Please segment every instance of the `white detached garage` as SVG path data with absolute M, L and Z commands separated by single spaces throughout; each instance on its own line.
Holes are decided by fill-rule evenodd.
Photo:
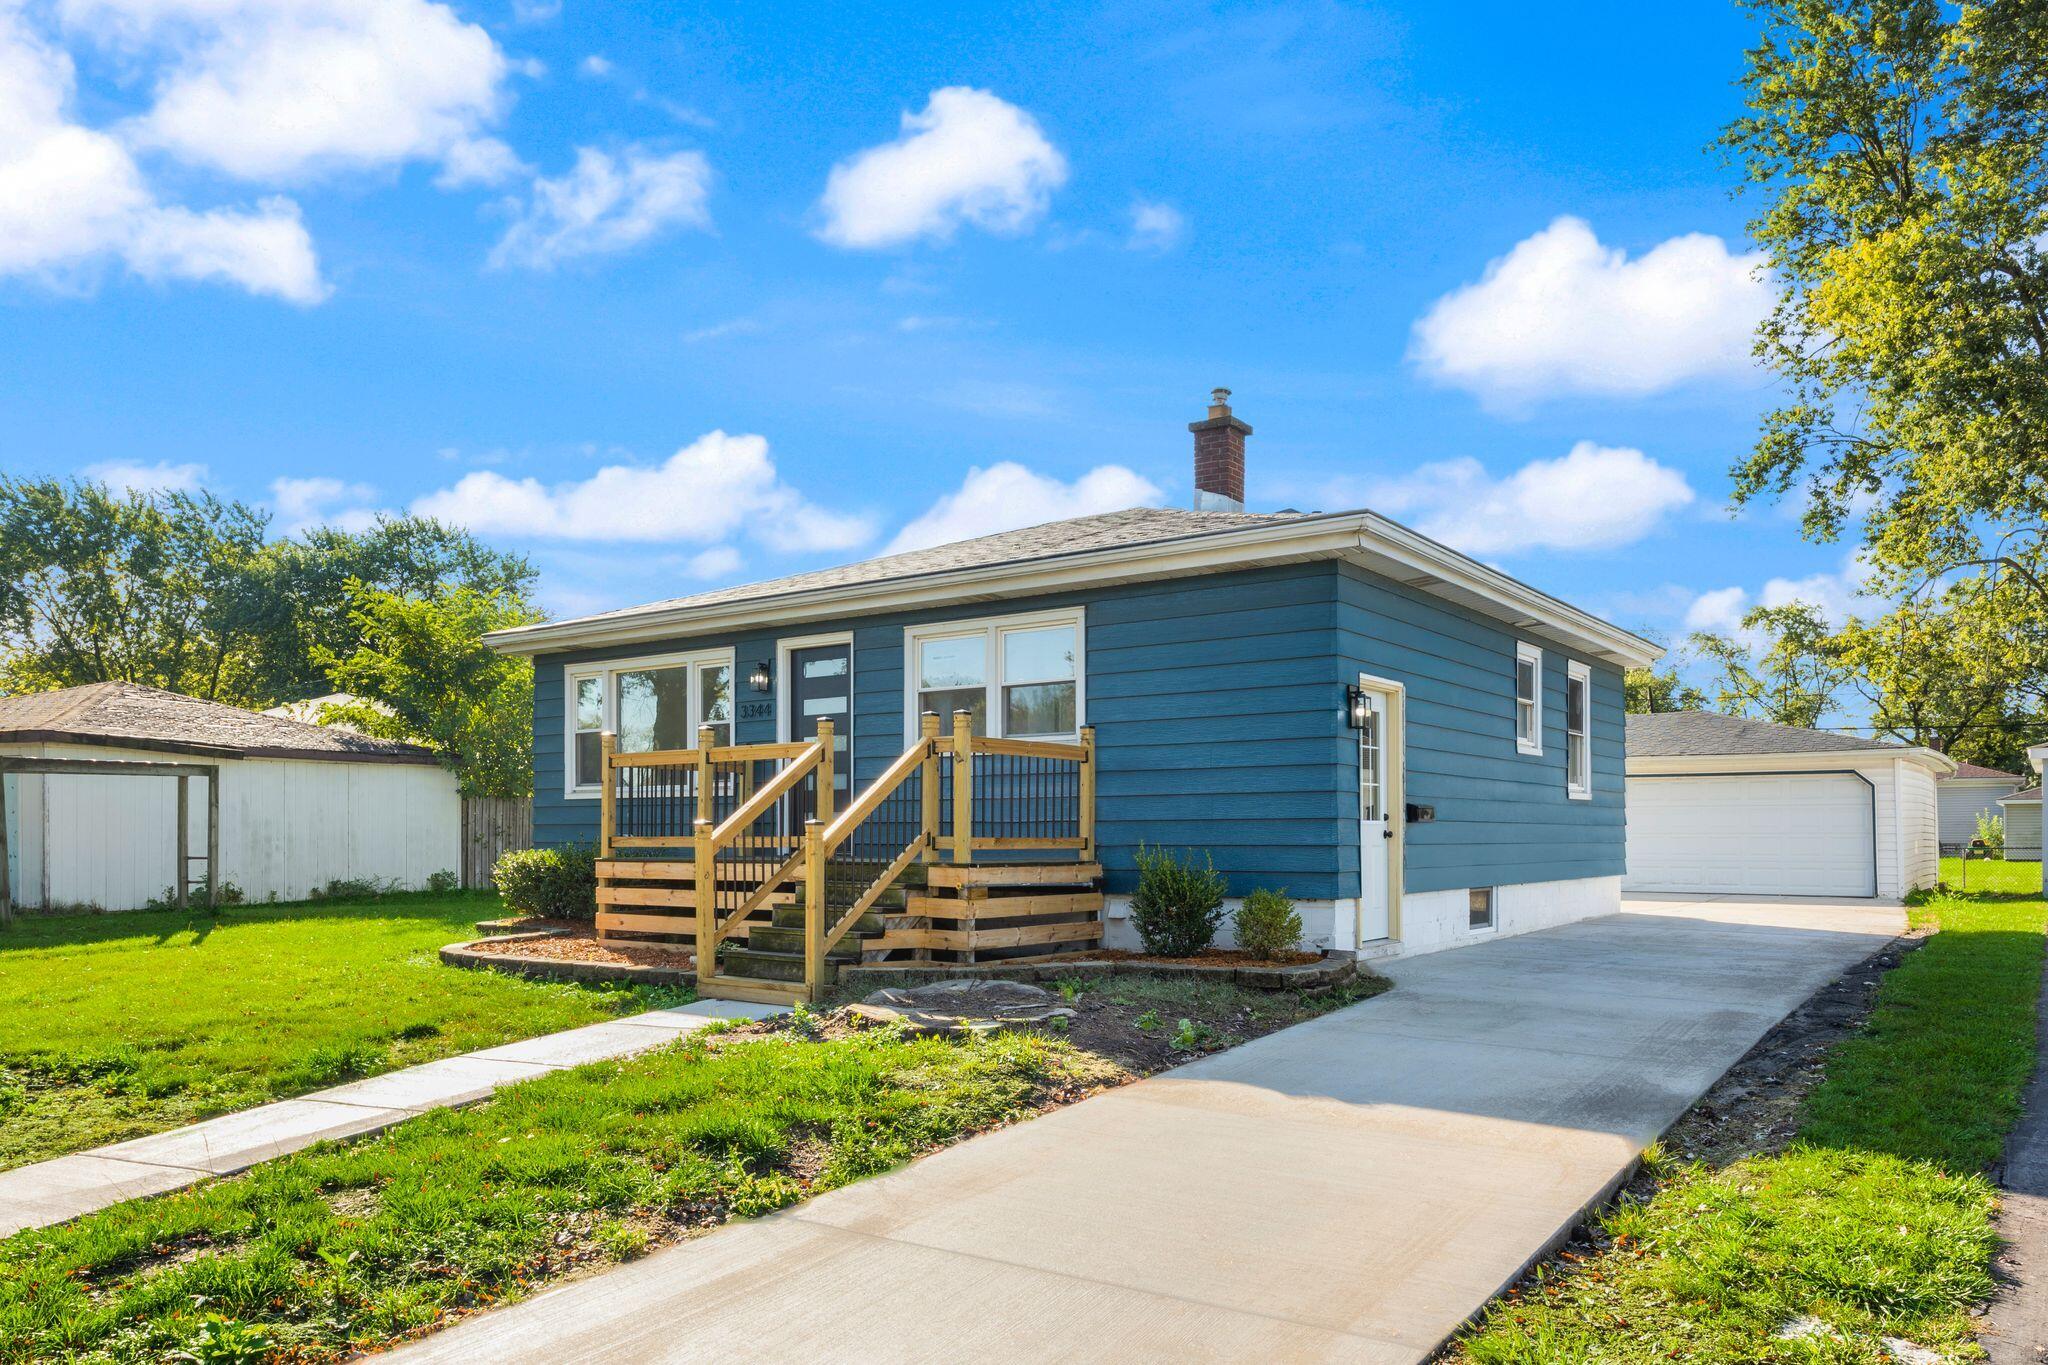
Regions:
M 1627 867 L 1623 888 L 1640 892 L 1901 898 L 1912 889 L 1934 885 L 1940 871 L 1936 779 L 1956 767 L 1953 761 L 1932 750 L 1703 712 L 1689 711 L 1627 717 Z
M 220 875 L 252 901 L 301 899 L 334 880 L 371 879 L 417 888 L 436 871 L 460 867 L 460 801 L 455 778 L 419 747 L 296 722 L 128 683 L 100 683 L 54 692 L 0 698 L 0 755 L 34 759 L 113 760 L 211 765 L 220 772 Z M 8 884 L 18 905 L 134 910 L 165 891 L 176 874 L 176 779 L 151 775 L 3 774 Z M 206 849 L 206 780 L 193 777 L 187 835 L 194 853 Z

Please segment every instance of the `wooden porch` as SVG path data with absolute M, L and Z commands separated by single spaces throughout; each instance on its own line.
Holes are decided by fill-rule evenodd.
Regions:
M 780 1002 L 816 1000 L 846 966 L 1006 960 L 1076 951 L 1100 944 L 1102 898 L 1095 848 L 1096 754 L 1092 728 L 1081 729 L 1078 743 L 993 739 L 972 734 L 968 712 L 958 712 L 948 734 L 935 714 L 923 716 L 920 736 L 865 788 L 835 811 L 833 726 L 824 720 L 810 742 L 720 746 L 707 726 L 693 749 L 621 754 L 611 733 L 602 736 L 597 932 L 604 939 L 653 939 L 690 944 L 697 958 L 698 989 L 707 997 Z

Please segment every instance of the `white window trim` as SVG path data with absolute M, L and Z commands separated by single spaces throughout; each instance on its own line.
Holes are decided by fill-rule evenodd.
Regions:
M 562 690 L 563 714 L 564 796 L 568 799 L 600 799 L 601 783 L 577 785 L 575 743 L 577 733 L 575 695 L 578 681 L 594 677 L 602 679 L 602 731 L 617 731 L 616 674 L 642 669 L 690 665 L 694 671 L 688 693 L 694 735 L 701 700 L 694 677 L 695 666 L 723 664 L 729 668 L 736 720 L 739 687 L 742 681 L 737 675 L 734 648 L 727 648 L 618 659 L 609 659 L 564 665 Z
M 925 640 L 983 634 L 986 640 L 985 710 L 990 738 L 1004 738 L 1002 701 L 1002 635 L 1010 631 L 1071 624 L 1075 632 L 1075 706 L 1076 730 L 1071 734 L 1029 737 L 1054 742 L 1079 741 L 1079 727 L 1086 725 L 1086 635 L 1085 608 L 1075 607 L 1008 616 L 935 622 L 905 628 L 903 652 L 905 743 L 914 743 L 919 735 L 918 645 Z M 942 718 L 942 732 L 950 734 L 951 718 Z
M 1513 678 L 1513 718 L 1517 749 L 1520 754 L 1538 756 L 1543 753 L 1544 703 L 1543 678 L 1543 651 L 1536 645 L 1518 641 L 1516 647 L 1516 666 Z M 1533 738 L 1526 738 L 1521 734 L 1520 717 L 1521 698 L 1519 687 L 1520 664 L 1525 661 L 1533 663 Z
M 1467 902 L 1464 932 L 1474 935 L 1497 933 L 1499 927 L 1500 909 L 1500 889 L 1498 885 L 1466 888 Z M 1470 899 L 1472 892 L 1483 890 L 1488 893 L 1488 921 L 1485 925 L 1473 926 L 1470 922 Z
M 1591 800 L 1592 759 L 1590 739 L 1592 704 L 1592 677 L 1590 665 L 1574 660 L 1568 662 L 1568 682 L 1578 682 L 1583 687 L 1582 716 L 1582 730 L 1575 737 L 1570 731 L 1570 708 L 1568 695 L 1565 706 L 1567 757 L 1566 765 L 1568 798 L 1575 800 Z M 1579 747 L 1583 758 L 1582 770 L 1586 779 L 1584 784 L 1575 785 L 1569 782 L 1570 762 L 1570 751 L 1573 746 Z
M 848 649 L 848 678 L 849 708 L 841 723 L 845 733 L 851 733 L 854 680 L 854 639 L 851 631 L 822 634 L 778 639 L 776 649 L 775 701 L 778 720 L 778 735 L 781 742 L 803 741 L 814 737 L 815 731 L 798 734 L 799 718 L 794 715 L 790 700 L 791 656 L 797 650 L 842 645 Z

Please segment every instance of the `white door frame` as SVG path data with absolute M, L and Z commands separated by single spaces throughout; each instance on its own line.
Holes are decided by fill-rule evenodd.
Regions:
M 794 650 L 844 644 L 848 649 L 848 710 L 843 723 L 845 732 L 850 735 L 853 703 L 854 669 L 852 631 L 841 631 L 807 636 L 779 638 L 776 645 L 775 687 L 779 742 L 796 742 L 809 739 L 811 735 L 797 733 L 790 705 L 789 681 L 790 677 L 790 655 Z
M 1405 754 L 1406 690 L 1403 682 L 1360 672 L 1356 680 L 1360 688 L 1383 696 L 1384 731 L 1381 737 L 1384 802 L 1390 838 L 1385 839 L 1387 929 L 1384 941 L 1400 941 L 1402 934 L 1403 851 L 1405 843 Z M 1360 846 L 1360 896 L 1354 907 L 1353 946 L 1364 946 L 1364 908 L 1367 899 L 1364 886 L 1365 850 Z M 1356 737 L 1352 744 L 1355 764 Z

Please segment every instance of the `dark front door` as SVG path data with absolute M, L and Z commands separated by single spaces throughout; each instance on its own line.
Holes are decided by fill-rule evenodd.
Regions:
M 851 646 L 843 643 L 797 648 L 789 653 L 790 738 L 799 741 L 815 734 L 818 720 L 829 719 L 834 723 L 834 809 L 843 809 L 850 788 Z

